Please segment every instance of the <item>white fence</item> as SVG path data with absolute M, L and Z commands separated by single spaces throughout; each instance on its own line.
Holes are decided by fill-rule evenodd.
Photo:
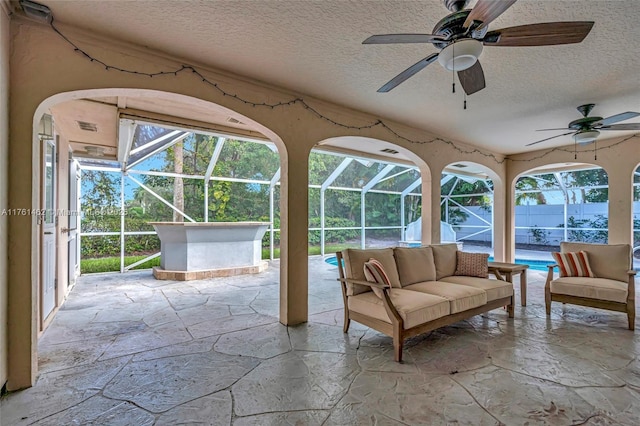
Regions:
M 595 229 L 589 227 L 589 223 L 598 221 L 599 216 L 608 217 L 608 203 L 586 203 L 584 204 L 568 204 L 565 217 L 564 205 L 524 205 L 515 207 L 516 244 L 558 245 L 561 241 L 565 240 L 577 231 L 587 231 Z M 492 233 L 484 221 L 492 222 L 492 210 L 476 206 L 465 208 L 474 213 L 469 215 L 465 221 L 453 227 L 457 233 L 458 241 L 471 240 L 491 243 Z M 633 202 L 634 214 L 634 219 L 640 219 L 640 201 Z M 478 230 L 484 227 L 488 230 L 478 234 Z M 606 229 L 596 229 L 606 233 Z M 640 229 L 635 229 L 635 232 L 640 232 Z

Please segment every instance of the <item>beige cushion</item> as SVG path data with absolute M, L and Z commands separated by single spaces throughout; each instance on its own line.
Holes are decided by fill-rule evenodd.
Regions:
M 441 281 L 451 283 L 469 286 L 481 289 L 485 291 L 487 296 L 487 301 L 492 301 L 503 298 L 513 296 L 513 286 L 511 283 L 499 280 L 464 276 L 450 276 L 442 279 Z
M 582 297 L 586 298 L 626 303 L 627 299 L 628 283 L 602 278 L 564 277 L 550 282 L 551 293 Z
M 432 281 L 436 279 L 436 270 L 433 255 L 432 247 L 406 248 L 402 248 L 398 247 L 393 249 L 398 271 L 400 282 L 403 287 L 415 283 L 427 281 Z
M 489 253 L 473 253 L 457 251 L 456 255 L 457 259 L 456 268 L 454 275 L 478 277 L 483 278 L 488 278 L 488 261 Z
M 446 316 L 450 313 L 450 308 L 449 303 L 446 299 L 434 295 L 415 292 L 403 289 L 394 289 L 390 289 L 390 299 L 403 320 L 404 329 L 408 329 L 421 324 Z M 375 318 L 388 323 L 391 323 L 384 306 L 383 301 L 372 292 L 368 292 L 348 297 L 348 306 L 350 310 Z
M 450 311 L 452 314 L 464 311 L 487 304 L 487 295 L 483 290 L 468 286 L 454 284 L 445 282 L 430 281 L 428 282 L 419 283 L 404 287 L 404 289 L 424 293 L 431 294 L 443 297 L 449 301 L 450 305 Z
M 561 253 L 574 252 L 583 250 L 588 253 L 589 264 L 596 277 L 628 282 L 628 276 L 627 271 L 631 269 L 631 246 L 628 244 L 619 244 L 615 245 L 565 242 L 561 242 Z
M 436 280 L 440 280 L 441 278 L 454 275 L 456 268 L 457 255 L 456 254 L 458 249 L 457 244 L 454 243 L 450 244 L 436 244 L 429 246 L 432 248 L 436 270 Z
M 393 249 L 389 248 L 383 249 L 347 249 L 342 252 L 344 260 L 344 265 L 346 278 L 365 281 L 367 280 L 364 274 L 364 263 L 373 258 L 379 261 L 383 266 L 389 278 L 391 286 L 397 288 L 401 288 L 400 282 L 393 254 Z M 352 295 L 371 291 L 370 287 L 354 284 L 347 283 L 347 295 Z

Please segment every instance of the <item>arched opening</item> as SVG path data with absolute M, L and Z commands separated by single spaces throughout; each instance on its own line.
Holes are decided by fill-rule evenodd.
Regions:
M 408 230 L 408 225 L 417 221 L 420 226 L 423 206 L 423 183 L 430 182 L 430 174 L 426 163 L 408 150 L 388 142 L 369 138 L 345 136 L 328 139 L 319 143 L 309 156 L 309 169 L 310 253 L 316 253 L 314 243 L 319 243 L 319 254 L 324 255 L 348 247 L 387 247 L 401 244 L 420 243 L 422 236 L 421 228 Z
M 275 133 L 249 118 L 216 104 L 179 94 L 149 90 L 127 89 L 97 89 L 58 94 L 42 102 L 34 116 L 34 158 L 36 181 L 43 184 L 33 187 L 33 207 L 42 213 L 34 223 L 35 254 L 32 259 L 34 295 L 31 320 L 34 336 L 43 331 L 52 320 L 74 284 L 81 255 L 90 252 L 97 256 L 117 253 L 117 270 L 122 272 L 139 265 L 146 266 L 157 256 L 158 242 L 148 222 L 181 220 L 199 222 L 231 220 L 217 202 L 224 199 L 225 207 L 234 206 L 235 219 L 268 221 L 269 211 L 260 212 L 256 210 L 269 205 L 269 199 L 257 202 L 258 194 L 269 194 L 262 189 L 277 174 L 287 158 L 283 143 Z M 254 198 L 243 202 L 253 208 L 239 213 L 238 203 L 229 202 L 234 185 L 238 185 Z M 259 177 L 256 169 L 236 160 L 238 153 L 248 154 L 266 163 Z M 220 172 L 220 159 L 232 162 L 232 176 Z M 83 188 L 85 201 L 91 202 L 91 209 L 79 214 Z M 35 374 L 36 344 L 29 347 Z M 141 250 L 142 259 L 129 259 L 128 255 Z M 274 298 L 271 312 L 278 312 L 278 299 Z M 256 147 L 242 150 L 242 140 Z M 270 284 L 278 283 L 277 274 L 271 273 Z M 113 312 L 112 322 L 126 314 Z M 82 169 L 88 179 L 80 184 Z M 176 202 L 176 192 L 180 192 L 181 203 Z M 229 183 L 225 188 L 218 188 L 221 182 Z M 182 164 L 178 167 L 178 155 Z M 92 239 L 102 242 L 90 243 Z
M 596 243 L 608 243 L 608 177 L 605 169 L 589 164 L 552 164 L 524 172 L 516 180 L 514 184 L 515 218 L 515 248 L 535 252 L 546 259 L 551 259 L 550 252 L 559 250 L 560 241 L 576 241 Z
M 441 181 L 441 240 L 446 241 L 454 241 L 468 248 L 474 247 L 478 250 L 489 251 L 493 254 L 494 242 L 494 198 L 495 182 L 500 182 L 496 174 L 489 169 L 476 163 L 466 162 L 457 162 L 449 165 L 443 170 Z

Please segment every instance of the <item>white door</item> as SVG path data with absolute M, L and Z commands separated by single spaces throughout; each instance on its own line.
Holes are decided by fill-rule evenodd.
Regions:
M 68 274 L 69 284 L 74 283 L 76 278 L 80 272 L 79 264 L 80 242 L 78 237 L 79 211 L 79 199 L 78 199 L 80 180 L 80 173 L 78 169 L 78 163 L 71 157 L 69 163 L 69 213 L 68 244 L 68 259 L 69 265 Z
M 41 216 L 42 242 L 42 264 L 41 291 L 40 295 L 41 305 L 41 320 L 44 321 L 55 307 L 56 301 L 56 214 L 55 206 L 56 163 L 56 146 L 54 140 L 43 140 L 43 154 L 42 177 L 43 188 L 42 195 L 42 206 L 45 213 Z

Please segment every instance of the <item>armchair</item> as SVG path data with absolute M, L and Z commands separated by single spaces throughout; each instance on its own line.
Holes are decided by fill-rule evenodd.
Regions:
M 551 302 L 553 301 L 597 308 L 627 313 L 629 330 L 634 330 L 635 316 L 635 280 L 636 271 L 631 270 L 632 262 L 632 255 L 631 246 L 627 244 L 614 245 L 566 242 L 561 242 L 560 253 L 572 253 L 583 251 L 587 253 L 587 258 L 590 270 L 595 277 L 575 276 L 562 276 L 554 279 L 554 267 L 559 265 L 550 265 L 545 286 L 545 297 L 546 313 L 550 316 Z

